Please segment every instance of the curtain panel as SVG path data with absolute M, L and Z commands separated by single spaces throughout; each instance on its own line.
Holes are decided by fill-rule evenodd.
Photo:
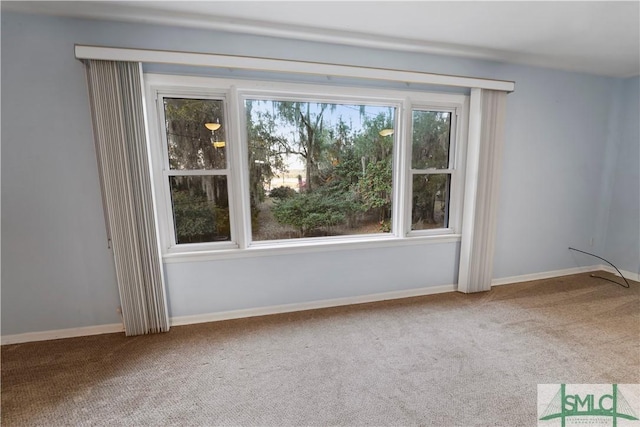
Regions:
M 86 64 L 95 143 L 108 233 L 113 252 L 125 331 L 128 336 L 169 331 L 169 322 L 153 202 L 143 105 L 142 73 L 141 64 L 136 62 L 89 60 Z
M 472 126 L 479 125 L 479 132 L 475 132 L 479 137 L 477 144 L 469 143 L 469 150 L 477 150 L 473 156 L 470 151 L 467 161 L 472 162 L 474 158 L 477 163 L 468 165 L 467 172 L 475 182 L 475 188 L 467 184 L 465 191 L 471 196 L 469 206 L 466 199 L 464 209 L 470 209 L 471 213 L 463 224 L 458 286 L 459 291 L 467 293 L 486 291 L 490 290 L 493 273 L 498 207 L 498 198 L 504 138 L 507 92 L 495 90 L 479 89 L 478 109 L 479 122 L 470 126 L 470 135 Z

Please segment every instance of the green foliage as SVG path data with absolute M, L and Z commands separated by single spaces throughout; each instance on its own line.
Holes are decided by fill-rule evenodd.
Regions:
M 225 223 L 225 216 L 221 209 L 216 207 L 212 202 L 208 201 L 205 195 L 201 194 L 192 194 L 188 191 L 175 191 L 173 194 L 173 203 L 176 228 L 176 232 L 178 243 L 190 243 L 206 241 L 210 241 L 214 236 L 218 234 L 218 223 Z M 228 209 L 226 212 L 226 221 L 228 224 Z M 222 215 L 218 219 L 218 214 Z
M 215 220 L 217 233 L 213 240 L 229 240 L 231 235 L 230 226 L 230 221 L 229 208 L 215 205 L 214 210 Z
M 187 176 L 180 176 L 171 178 L 171 190 L 177 243 L 189 243 L 206 242 L 220 240 L 228 240 L 230 236 L 230 226 L 228 200 L 226 179 L 213 177 Z
M 393 122 L 394 119 L 391 110 L 388 114 L 381 113 L 374 117 L 365 117 L 363 124 L 363 130 L 355 136 L 354 143 L 355 153 L 357 157 L 365 157 L 373 161 L 390 159 L 393 151 L 393 137 L 389 136 L 382 136 L 378 133 L 384 129 L 391 129 L 394 127 Z
M 380 130 L 394 127 L 394 109 L 367 115 L 366 106 L 345 105 L 287 101 L 253 101 L 247 101 L 247 123 L 249 135 L 250 159 L 266 159 L 261 153 L 272 153 L 282 160 L 292 155 L 299 156 L 305 167 L 304 186 L 299 194 L 283 187 L 272 190 L 270 197 L 278 200 L 271 209 L 276 221 L 283 225 L 296 227 L 302 237 L 323 232 L 331 233 L 330 227 L 346 224 L 347 228 L 358 228 L 371 222 L 376 216 L 383 222 L 390 218 L 392 178 L 391 169 L 394 137 L 380 135 Z M 263 200 L 258 195 L 267 184 L 267 180 L 260 181 L 258 168 L 250 169 L 252 175 L 250 181 L 252 208 Z M 338 108 L 343 111 L 359 109 L 361 126 L 354 128 L 352 114 L 344 114 L 351 120 L 347 123 L 340 114 L 337 118 L 331 113 Z M 286 162 L 282 161 L 274 170 L 283 171 Z M 388 222 L 380 224 L 382 229 L 388 228 Z
M 276 203 L 273 209 L 273 214 L 275 218 L 279 223 L 293 226 L 298 229 L 301 237 L 307 236 L 311 232 L 323 227 L 329 227 L 337 225 L 344 222 L 346 218 L 345 213 L 348 207 L 349 202 L 340 196 L 336 197 L 325 193 L 317 190 L 317 192 L 308 192 L 297 194 L 293 197 L 281 200 Z
M 285 126 L 293 128 L 297 134 L 287 146 L 287 152 L 298 155 L 304 159 L 306 174 L 305 180 L 307 190 L 311 190 L 318 184 L 319 170 L 319 163 L 326 145 L 328 133 L 325 127 L 325 120 L 324 115 L 327 110 L 331 111 L 335 109 L 335 104 L 284 101 L 273 101 L 272 106 L 277 112 L 277 116 Z
M 256 101 L 246 100 L 247 129 L 249 156 L 248 155 L 250 199 L 252 214 L 258 209 L 258 205 L 265 200 L 265 188 L 275 175 L 277 170 L 284 171 L 286 167 L 283 158 L 287 151 L 287 143 L 286 139 L 276 134 L 277 127 L 274 115 L 259 111 L 253 114 L 253 103 Z
M 164 102 L 169 161 L 171 168 L 178 169 L 224 168 L 226 164 L 226 150 L 222 148 L 214 148 L 211 142 L 213 136 L 220 141 L 225 141 L 225 130 L 223 125 L 214 134 L 205 127 L 205 123 L 224 123 L 224 109 L 222 101 L 214 100 L 184 99 L 165 98 Z
M 391 232 L 391 221 L 389 220 L 383 220 L 381 221 L 380 222 L 380 231 L 386 233 Z
M 413 184 L 412 223 L 422 222 L 429 224 L 435 224 L 443 220 L 445 214 L 446 204 L 446 194 L 448 191 L 448 175 L 444 174 L 430 174 L 426 175 L 414 175 Z
M 292 188 L 284 186 L 279 186 L 281 187 L 274 188 L 270 191 L 269 195 L 271 198 L 282 199 L 287 199 L 295 196 L 298 193 Z
M 341 154 L 341 158 L 337 160 L 335 166 L 328 168 L 328 177 L 326 180 L 329 185 L 332 186 L 334 191 L 343 192 L 348 192 L 353 190 L 362 175 L 362 163 L 360 158 L 356 158 L 354 149 L 344 149 Z
M 245 100 L 246 112 L 251 220 L 253 229 L 257 230 L 262 220 L 259 214 L 265 207 L 266 189 L 276 175 L 286 173 L 293 155 L 304 164 L 304 184 L 299 195 L 294 189 L 283 186 L 272 190 L 269 195 L 276 201 L 272 208 L 273 218 L 281 224 L 296 227 L 301 236 L 331 231 L 331 227 L 346 224 L 348 228 L 367 227 L 377 219 L 381 231 L 389 231 L 391 227 L 392 164 L 394 137 L 380 135 L 381 129 L 393 129 L 395 123 L 394 110 L 376 108 L 376 114 L 368 113 L 366 106 L 295 101 Z M 210 139 L 225 140 L 224 126 L 213 134 L 203 126 L 206 122 L 224 121 L 223 102 L 214 100 L 165 99 L 170 164 L 172 168 L 203 169 L 226 167 L 226 149 L 213 147 Z M 226 185 L 201 187 L 208 194 L 202 194 L 195 185 L 177 187 L 174 196 L 176 229 L 180 242 L 205 241 L 229 235 L 228 207 L 216 206 L 213 202 L 227 204 Z M 417 169 L 436 168 L 445 169 L 448 165 L 451 113 L 421 110 L 413 112 L 412 143 L 412 167 Z M 414 174 L 412 201 L 412 221 L 421 225 L 439 223 L 446 214 L 448 174 Z M 348 109 L 360 111 L 359 124 L 353 124 L 358 120 Z
M 389 217 L 391 202 L 392 180 L 391 160 L 381 160 L 367 164 L 365 175 L 359 180 L 358 185 L 363 205 L 367 210 L 372 209 L 379 209 L 379 215 L 381 222 Z
M 451 114 L 447 113 L 431 111 L 413 111 L 412 161 L 412 167 L 419 169 L 433 168 L 446 169 L 448 165 Z M 414 175 L 412 201 L 412 224 L 437 224 L 445 221 L 448 186 L 448 174 L 425 174 L 423 175 Z
M 439 169 L 446 169 L 448 166 L 449 142 L 451 119 L 451 113 L 447 113 L 431 111 L 413 111 L 412 159 L 412 167 L 418 169 L 434 168 Z

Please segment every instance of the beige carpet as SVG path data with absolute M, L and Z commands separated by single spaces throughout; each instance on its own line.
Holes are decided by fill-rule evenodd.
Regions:
M 2 347 L 2 424 L 7 426 L 114 425 L 267 425 L 271 426 L 334 425 L 536 426 L 537 383 L 640 383 L 640 286 L 634 281 L 630 290 L 586 274 L 499 287 L 487 293 L 471 295 L 452 293 L 403 300 L 173 328 L 168 334 L 128 338 L 118 334 L 6 346 Z

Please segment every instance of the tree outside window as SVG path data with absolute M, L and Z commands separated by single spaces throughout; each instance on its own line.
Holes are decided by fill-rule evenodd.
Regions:
M 245 103 L 248 147 L 253 240 L 271 240 L 310 237 L 381 233 L 389 232 L 391 228 L 391 194 L 393 186 L 392 168 L 394 136 L 381 131 L 394 129 L 395 108 L 387 106 L 357 105 L 312 102 L 247 99 Z

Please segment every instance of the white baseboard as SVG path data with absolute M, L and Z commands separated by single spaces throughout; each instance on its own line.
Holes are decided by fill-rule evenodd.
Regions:
M 265 315 L 339 306 L 372 302 L 442 293 L 455 291 L 455 285 L 445 285 L 441 286 L 429 287 L 408 290 L 374 294 L 369 295 L 291 304 L 230 311 L 198 315 L 174 317 L 170 319 L 171 326 L 176 326 Z M 5 335 L 1 337 L 1 344 L 5 345 L 66 338 L 124 332 L 123 324 L 108 324 L 95 326 L 46 331 L 25 333 L 12 335 Z
M 595 271 L 604 269 L 602 265 L 593 265 L 592 266 L 580 267 L 551 271 L 530 274 L 493 279 L 491 285 L 496 286 L 504 285 L 523 282 L 546 279 Z
M 492 280 L 492 286 L 498 286 L 523 282 L 546 279 L 570 275 L 590 272 L 602 270 L 617 275 L 617 273 L 615 269 L 608 265 L 593 265 L 591 266 L 581 267 L 545 272 L 524 275 L 495 279 Z M 622 275 L 629 280 L 640 281 L 640 276 L 639 274 L 621 270 Z
M 115 324 L 111 324 L 74 328 L 55 330 L 8 335 L 3 335 L 1 338 L 1 343 L 2 345 L 59 339 L 94 335 L 123 332 L 124 330 L 123 324 L 119 323 Z
M 251 317 L 316 309 L 374 302 L 435 294 L 441 293 L 452 292 L 456 290 L 456 285 L 444 285 L 438 286 L 428 287 L 399 291 L 381 293 L 358 296 L 298 303 L 221 312 L 197 315 L 185 316 L 180 316 L 171 318 L 171 326 L 176 326 L 217 321 Z
M 624 270 L 620 270 L 620 272 L 626 279 L 635 281 L 640 282 L 640 274 L 627 271 Z M 617 271 L 612 267 L 608 265 L 601 265 L 599 269 L 602 270 L 606 271 L 613 274 L 618 275 Z

